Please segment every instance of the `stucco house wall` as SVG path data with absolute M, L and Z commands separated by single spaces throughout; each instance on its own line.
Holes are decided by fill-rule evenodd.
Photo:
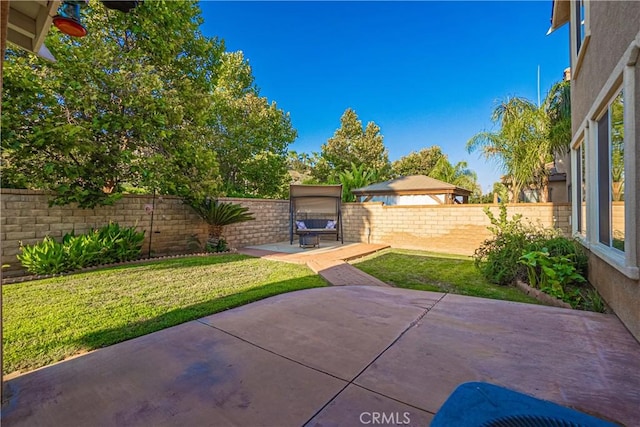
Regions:
M 578 131 L 580 126 L 604 85 L 632 40 L 637 36 L 640 19 L 640 1 L 590 1 L 588 5 L 590 9 L 589 21 L 591 37 L 579 70 L 572 69 L 573 78 L 571 85 L 572 130 L 574 134 Z
M 586 38 L 580 52 L 576 52 L 576 6 L 581 3 L 562 0 L 554 0 L 554 8 L 571 8 L 570 19 L 571 74 L 572 142 L 572 165 L 568 174 L 568 182 L 572 185 L 573 219 L 573 232 L 583 243 L 590 253 L 589 280 L 635 337 L 640 340 L 640 245 L 637 215 L 640 210 L 640 173 L 636 172 L 640 159 L 640 66 L 638 56 L 640 49 L 640 1 L 599 1 L 587 0 L 583 2 L 586 12 Z M 597 221 L 602 218 L 598 199 L 602 186 L 598 169 L 598 140 L 599 136 L 598 121 L 607 111 L 608 105 L 622 87 L 624 96 L 625 186 L 623 203 L 611 202 L 610 225 L 611 230 L 624 230 L 622 234 L 625 238 L 625 251 L 616 253 L 613 248 L 599 242 L 598 231 L 602 225 Z M 581 207 L 577 195 L 579 156 L 583 149 L 587 157 L 584 173 L 586 177 L 586 208 Z M 582 210 L 586 216 L 586 235 L 581 234 L 577 228 L 577 217 Z M 552 22 L 556 28 L 565 22 Z

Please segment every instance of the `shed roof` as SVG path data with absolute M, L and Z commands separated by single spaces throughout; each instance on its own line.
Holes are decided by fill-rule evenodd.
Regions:
M 353 194 L 360 195 L 393 194 L 401 195 L 402 194 L 435 194 L 452 193 L 458 195 L 467 196 L 471 194 L 471 191 L 456 186 L 424 175 L 410 175 L 367 186 L 352 190 Z

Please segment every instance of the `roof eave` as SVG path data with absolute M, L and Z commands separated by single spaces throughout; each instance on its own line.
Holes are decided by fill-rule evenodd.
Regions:
M 454 188 L 430 189 L 426 190 L 422 189 L 404 190 L 395 190 L 391 189 L 385 190 L 363 190 L 357 189 L 350 191 L 357 196 L 391 196 L 414 195 L 431 195 L 452 194 L 462 196 L 469 196 L 473 192 L 459 187 Z
M 50 28 L 52 22 L 52 18 L 55 14 L 60 4 L 60 0 L 22 0 L 24 1 L 11 0 L 9 3 L 9 13 L 7 27 L 7 41 L 25 50 L 38 54 L 42 49 L 45 38 Z
M 547 33 L 547 36 L 570 21 L 570 0 L 553 0 L 551 21 L 551 25 Z

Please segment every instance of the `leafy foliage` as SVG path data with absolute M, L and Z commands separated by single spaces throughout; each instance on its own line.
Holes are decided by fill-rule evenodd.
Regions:
M 412 152 L 393 162 L 392 167 L 393 174 L 396 176 L 423 175 L 432 176 L 430 175 L 438 163 L 442 159 L 447 156 L 442 151 L 441 147 L 435 145 L 431 147 L 424 148 L 417 152 Z
M 146 1 L 128 14 L 106 11 L 98 0 L 93 0 L 85 21 L 89 34 L 82 38 L 71 38 L 57 31 L 51 31 L 46 42 L 58 62 L 52 63 L 20 51 L 8 50 L 4 67 L 4 92 L 2 110 L 2 169 L 4 186 L 51 190 L 54 194 L 52 204 L 77 203 L 81 208 L 114 203 L 126 186 L 197 199 L 224 193 L 257 197 L 276 197 L 284 194 L 287 181 L 286 148 L 297 136 L 288 115 L 260 96 L 253 82 L 252 71 L 241 52 L 225 53 L 223 41 L 205 37 L 200 33 L 201 14 L 196 1 Z
M 111 223 L 97 230 L 92 229 L 89 233 L 76 236 L 74 232 L 67 233 L 63 238 L 61 243 L 48 236 L 40 243 L 33 245 L 21 246 L 22 253 L 17 255 L 23 267 L 33 274 L 57 274 L 96 265 L 133 260 L 140 256 L 145 232 L 137 232 L 135 227 L 124 228 L 115 223 Z
M 224 48 L 220 42 L 203 37 L 198 28 L 201 22 L 200 11 L 194 1 L 178 2 L 148 1 L 128 14 L 105 11 L 98 1 L 92 1 L 91 6 L 95 10 L 86 14 L 87 37 L 71 38 L 57 31 L 50 31 L 46 43 L 58 62 L 50 63 L 22 52 L 8 51 L 5 67 L 2 119 L 3 169 L 12 184 L 55 191 L 54 204 L 78 203 L 82 208 L 111 203 L 121 195 L 123 182 L 180 195 L 214 192 L 219 184 L 215 155 L 206 147 L 213 133 L 207 123 L 211 109 L 211 78 Z
M 293 150 L 289 150 L 287 156 L 287 165 L 292 184 L 305 184 L 313 182 L 312 172 L 320 157 L 319 153 L 312 153 L 311 155 L 303 152 L 299 153 Z
M 546 96 L 544 108 L 549 120 L 548 133 L 548 137 L 550 144 L 550 151 L 555 154 L 564 154 L 569 147 L 572 135 L 571 124 L 571 110 L 570 81 L 563 80 L 554 84 Z
M 527 267 L 529 285 L 535 288 L 541 289 L 554 295 L 561 298 L 565 298 L 565 287 L 573 283 L 583 283 L 587 281 L 582 275 L 577 272 L 575 265 L 568 257 L 560 256 L 551 256 L 546 247 L 541 250 L 527 252 L 521 256 L 519 262 Z
M 599 312 L 606 312 L 606 305 L 596 290 L 584 286 L 587 282 L 585 278 L 581 273 L 581 265 L 575 261 L 570 249 L 566 244 L 561 246 L 569 248 L 568 255 L 551 255 L 548 249 L 544 247 L 540 250 L 532 250 L 522 255 L 520 263 L 527 267 L 529 284 L 556 298 L 560 299 L 576 308 Z
M 523 98 L 514 97 L 504 100 L 494 109 L 491 119 L 495 124 L 500 126 L 499 131 L 483 131 L 473 136 L 467 143 L 467 150 L 471 152 L 480 149 L 485 158 L 495 160 L 504 172 L 508 175 L 510 186 L 512 202 L 517 202 L 522 189 L 530 185 L 540 189 L 545 186 L 547 173 L 545 164 L 552 159 L 550 142 L 547 136 L 548 122 L 548 117 L 544 109 L 538 107 L 530 101 Z
M 506 205 L 501 204 L 499 216 L 495 217 L 487 207 L 485 211 L 492 223 L 488 228 L 494 236 L 485 242 L 474 254 L 475 265 L 486 279 L 499 285 L 509 285 L 518 279 L 527 280 L 532 287 L 536 287 L 551 295 L 564 300 L 573 306 L 599 310 L 598 296 L 583 289 L 575 288 L 574 285 L 584 283 L 587 272 L 587 257 L 578 242 L 561 236 L 557 230 L 541 228 L 522 223 L 521 215 L 515 215 L 508 219 Z
M 358 166 L 352 162 L 351 169 L 340 173 L 339 178 L 340 182 L 342 185 L 342 201 L 347 202 L 356 202 L 356 197 L 352 192 L 353 189 L 360 188 L 376 182 L 379 180 L 377 172 L 372 169 L 365 169 L 364 165 Z
M 55 274 L 70 270 L 68 263 L 68 257 L 64 250 L 64 246 L 47 235 L 41 243 L 30 246 L 21 246 L 22 253 L 16 256 L 26 270 L 35 274 Z
M 266 98 L 260 97 L 258 90 L 255 86 L 250 65 L 241 52 L 223 54 L 220 61 L 220 68 L 213 94 L 213 115 L 211 119 L 215 133 L 211 146 L 219 158 L 224 160 L 220 165 L 220 171 L 223 181 L 223 191 L 226 195 L 241 197 L 261 197 L 274 198 L 284 196 L 288 189 L 287 146 L 296 139 L 297 133 L 292 127 L 290 115 L 277 108 L 275 101 L 269 104 Z
M 529 224 L 523 224 L 521 215 L 514 215 L 509 219 L 507 213 L 506 205 L 501 203 L 499 216 L 495 217 L 488 207 L 483 210 L 490 220 L 491 224 L 488 228 L 494 236 L 486 241 L 474 252 L 474 260 L 476 266 L 487 280 L 500 285 L 509 285 L 517 279 L 526 279 L 526 268 L 519 262 L 521 255 L 536 244 L 559 236 L 558 231 L 551 229 L 545 229 L 537 228 Z
M 314 180 L 320 183 L 337 182 L 339 174 L 350 169 L 352 163 L 376 171 L 381 179 L 385 179 L 389 174 L 390 164 L 388 158 L 388 153 L 383 141 L 379 126 L 370 121 L 364 128 L 354 109 L 348 108 L 341 117 L 341 125 L 322 147 L 320 157 L 312 172 Z
M 425 175 L 460 187 L 472 191 L 472 197 L 479 201 L 482 195 L 481 188 L 477 181 L 477 174 L 468 168 L 468 164 L 464 161 L 456 163 L 455 165 L 451 164 L 446 154 L 444 154 L 439 146 L 433 146 L 416 152 L 412 152 L 392 163 L 392 172 L 394 176 Z
M 507 98 L 494 108 L 491 119 L 500 128 L 496 131 L 483 131 L 473 136 L 467 143 L 467 150 L 471 152 L 479 150 L 485 158 L 494 160 L 506 175 L 506 181 L 510 188 L 510 201 L 518 202 L 521 189 L 528 187 L 541 189 L 542 199 L 546 199 L 547 170 L 545 165 L 553 159 L 555 155 L 563 155 L 567 152 L 571 139 L 571 116 L 570 81 L 562 81 L 554 84 L 549 91 L 542 106 L 536 106 L 533 102 L 519 97 Z

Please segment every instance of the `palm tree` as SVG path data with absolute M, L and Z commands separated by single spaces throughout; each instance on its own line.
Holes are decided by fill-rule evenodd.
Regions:
M 478 198 L 482 196 L 482 192 L 481 188 L 477 182 L 477 174 L 468 167 L 468 163 L 464 161 L 459 162 L 453 165 L 448 161 L 448 157 L 446 155 L 438 159 L 438 160 L 428 175 L 433 178 L 449 183 L 468 190 L 472 192 L 474 196 Z
M 226 245 L 222 236 L 224 226 L 256 219 L 249 211 L 249 209 L 238 204 L 228 203 L 222 203 L 217 200 L 206 199 L 199 202 L 191 203 L 192 207 L 208 224 L 208 239 L 205 247 L 215 251 L 222 251 Z
M 492 113 L 491 120 L 501 128 L 497 131 L 491 132 L 485 131 L 474 135 L 467 143 L 467 149 L 470 153 L 480 148 L 485 158 L 496 161 L 509 178 L 513 201 L 518 202 L 518 196 L 523 188 L 528 185 L 541 189 L 545 187 L 547 172 L 545 165 L 551 158 L 549 139 L 547 133 L 549 119 L 544 109 L 523 98 L 508 98 L 497 106 Z
M 379 178 L 378 174 L 373 168 L 365 168 L 364 164 L 359 166 L 351 162 L 351 169 L 343 172 L 339 174 L 339 180 L 342 185 L 342 200 L 345 202 L 352 202 L 356 201 L 356 196 L 351 191 L 354 189 L 363 187 L 376 182 Z
M 569 148 L 570 142 L 572 137 L 571 120 L 570 82 L 564 80 L 554 84 L 548 93 L 545 100 L 544 108 L 549 119 L 548 135 L 550 142 L 550 147 L 553 154 L 564 154 Z

